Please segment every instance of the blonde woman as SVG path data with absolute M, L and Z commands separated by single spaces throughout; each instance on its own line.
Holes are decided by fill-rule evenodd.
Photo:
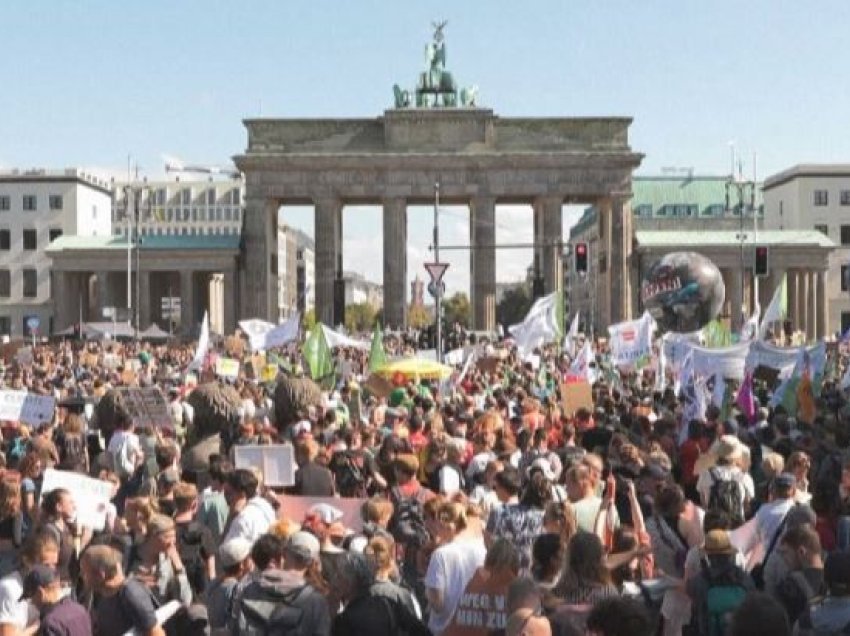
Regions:
M 438 537 L 441 543 L 431 556 L 425 578 L 426 594 L 431 611 L 428 626 L 434 634 L 441 634 L 449 624 L 465 587 L 477 569 L 483 565 L 486 557 L 486 548 L 482 538 L 474 538 L 463 532 L 467 529 L 467 512 L 466 505 L 456 502 L 446 502 L 439 509 L 436 516 Z
M 421 619 L 421 610 L 415 598 L 410 591 L 398 584 L 400 577 L 395 559 L 395 543 L 391 537 L 377 536 L 371 539 L 364 550 L 364 554 L 371 559 L 375 572 L 375 582 L 372 587 L 371 593 L 376 596 L 383 597 L 401 604 L 408 608 L 416 617 Z

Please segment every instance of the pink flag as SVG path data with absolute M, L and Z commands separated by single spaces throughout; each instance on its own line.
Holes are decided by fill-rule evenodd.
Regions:
M 755 403 L 753 393 L 753 383 L 752 372 L 747 372 L 739 390 L 737 396 L 736 403 L 738 407 L 751 425 L 756 420 L 756 414 Z

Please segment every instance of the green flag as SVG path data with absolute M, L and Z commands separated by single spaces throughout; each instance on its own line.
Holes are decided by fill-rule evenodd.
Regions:
M 386 365 L 386 356 L 383 345 L 383 339 L 380 325 L 377 321 L 373 333 L 368 364 L 370 372 L 374 372 L 381 367 Z
M 709 348 L 722 348 L 731 346 L 732 342 L 731 332 L 726 325 L 718 320 L 713 320 L 705 327 L 703 333 L 705 341 L 705 346 Z
M 335 369 L 330 348 L 327 343 L 321 324 L 317 322 L 313 327 L 303 345 L 302 352 L 307 363 L 311 378 L 326 388 L 332 387 L 334 383 L 334 375 Z

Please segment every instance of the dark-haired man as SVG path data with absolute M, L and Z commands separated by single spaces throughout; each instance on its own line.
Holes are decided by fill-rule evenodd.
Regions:
M 237 469 L 228 475 L 224 488 L 224 495 L 230 509 L 230 517 L 223 541 L 229 541 L 236 538 L 243 538 L 252 543 L 265 533 L 276 518 L 276 514 L 270 503 L 265 498 L 258 494 L 258 480 L 251 470 Z

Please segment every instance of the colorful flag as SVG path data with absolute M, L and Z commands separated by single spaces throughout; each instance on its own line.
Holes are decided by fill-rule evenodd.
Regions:
M 596 359 L 590 342 L 586 341 L 580 352 L 578 353 L 569 370 L 567 376 L 568 381 L 571 379 L 582 381 L 586 381 L 591 384 L 594 384 L 597 378 L 597 371 L 595 367 L 595 363 Z
M 383 344 L 383 338 L 380 324 L 376 322 L 373 333 L 371 344 L 368 364 L 370 372 L 374 372 L 378 369 L 386 364 L 386 356 Z
M 736 403 L 738 407 L 747 419 L 750 424 L 755 423 L 756 411 L 753 390 L 753 378 L 751 372 L 747 372 L 737 394 Z
M 572 356 L 575 355 L 575 346 L 578 335 L 580 312 L 576 312 L 564 341 L 564 345 L 563 350 Z
M 741 342 L 751 341 L 757 338 L 759 330 L 760 307 L 757 303 L 751 316 L 742 327 L 739 338 Z
M 201 330 L 196 351 L 188 368 L 190 370 L 199 370 L 203 368 L 209 348 L 209 338 L 210 340 L 208 313 L 205 311 L 202 323 Z
M 655 321 L 649 313 L 645 312 L 643 316 L 637 320 L 619 323 L 608 327 L 612 365 L 622 369 L 639 369 L 650 360 L 652 352 L 653 333 L 655 329 Z
M 703 332 L 705 343 L 705 347 L 713 349 L 724 348 L 731 346 L 732 342 L 731 333 L 728 327 L 723 323 L 716 319 L 707 324 Z
M 809 424 L 813 423 L 817 413 L 812 381 L 808 370 L 805 369 L 797 387 L 797 403 L 798 407 L 797 414 L 799 420 Z

